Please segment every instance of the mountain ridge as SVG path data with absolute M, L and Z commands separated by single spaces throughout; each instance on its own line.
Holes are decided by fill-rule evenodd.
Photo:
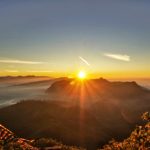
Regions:
M 38 137 L 53 138 L 63 142 L 67 145 L 75 145 L 83 147 L 92 150 L 107 143 L 107 142 L 113 138 L 116 138 L 117 140 L 121 140 L 127 137 L 133 129 L 136 124 L 142 124 L 139 116 L 146 111 L 150 110 L 150 91 L 140 86 L 134 82 L 111 82 L 104 79 L 98 79 L 87 81 L 83 83 L 83 81 L 75 81 L 72 79 L 66 79 L 66 78 L 52 84 L 50 88 L 50 92 L 46 90 L 48 99 L 40 101 L 34 100 L 23 101 L 13 105 L 0 109 L 0 122 L 18 135 L 24 138 L 33 138 Z

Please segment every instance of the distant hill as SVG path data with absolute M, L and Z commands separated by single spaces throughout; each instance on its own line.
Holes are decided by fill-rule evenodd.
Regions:
M 85 81 L 82 82 L 82 81 L 71 79 L 67 79 L 58 81 L 53 83 L 46 91 L 50 96 L 51 97 L 53 97 L 59 100 L 63 99 L 79 99 L 81 98 L 81 94 L 84 94 L 84 100 L 85 98 L 87 102 L 88 98 L 90 102 L 95 101 L 93 102 L 98 101 L 102 99 L 113 99 L 117 100 L 122 101 L 126 99 L 128 100 L 132 99 L 132 102 L 134 99 L 138 100 L 144 98 L 142 99 L 147 100 L 149 97 L 150 99 L 150 91 L 147 89 L 139 85 L 135 82 L 111 82 L 105 79 L 102 78 L 98 79 L 93 79 Z
M 73 79 L 69 79 L 67 78 L 63 80 L 60 80 L 56 82 L 49 87 L 47 91 L 48 93 L 55 92 L 62 92 L 69 93 L 70 90 L 77 90 L 75 91 L 80 92 L 80 88 L 84 87 L 85 92 L 88 92 L 89 89 L 96 90 L 95 93 L 97 92 L 106 91 L 108 92 L 112 90 L 112 92 L 124 92 L 126 94 L 133 94 L 137 92 L 137 91 L 142 92 L 147 92 L 148 90 L 146 88 L 142 87 L 135 82 L 111 82 L 107 80 L 102 78 L 98 79 L 94 79 L 83 81 Z
M 46 80 L 35 81 L 31 82 L 33 81 L 30 82 L 18 84 L 14 84 L 13 86 L 39 86 L 47 84 L 51 84 L 51 83 L 56 81 L 52 79 L 44 79 Z
M 53 79 L 52 78 L 44 76 L 2 76 L 4 77 L 0 77 L 0 88 L 1 86 L 4 87 L 15 85 L 26 84 L 31 82 L 35 82 L 47 80 Z
M 11 85 L 14 86 L 41 86 L 46 84 L 47 86 L 48 84 L 51 85 L 53 83 L 57 81 L 59 81 L 65 78 L 55 78 L 45 77 L 43 78 L 39 78 L 35 79 L 35 82 L 34 80 L 30 80 L 27 82 L 19 83 Z
M 38 79 L 43 78 L 51 78 L 47 76 L 0 76 L 0 81 L 6 81 L 10 80 L 23 79 L 27 79 L 40 78 Z

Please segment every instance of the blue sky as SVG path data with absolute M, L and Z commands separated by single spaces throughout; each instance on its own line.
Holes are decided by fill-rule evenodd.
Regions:
M 142 73 L 150 75 L 150 70 L 149 68 L 150 62 L 149 58 L 150 54 L 150 18 L 149 20 L 150 12 L 150 0 L 78 0 L 6 0 L 0 0 L 0 64 L 1 74 L 10 74 L 14 73 L 19 74 L 42 72 L 49 72 L 50 75 L 53 72 L 62 72 L 69 73 L 80 69 L 84 69 L 91 73 L 95 73 L 99 74 L 112 72 L 121 73 L 127 72 L 130 74 L 134 73 L 143 76 Z M 90 65 L 89 67 L 80 57 L 87 61 Z M 128 60 L 120 59 L 128 55 Z

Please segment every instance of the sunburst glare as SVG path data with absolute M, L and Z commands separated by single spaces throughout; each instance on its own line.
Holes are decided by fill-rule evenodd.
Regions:
M 85 79 L 87 75 L 85 71 L 79 71 L 78 76 L 78 78 L 82 80 Z

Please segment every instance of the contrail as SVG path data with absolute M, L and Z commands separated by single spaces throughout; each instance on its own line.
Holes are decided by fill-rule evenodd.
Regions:
M 2 59 L 1 61 L 0 59 L 0 63 L 8 63 L 21 64 L 44 64 L 46 62 L 42 62 L 28 61 L 20 60 L 6 59 Z
M 109 57 L 115 59 L 124 61 L 128 61 L 129 63 L 130 59 L 130 56 L 126 55 L 119 54 L 105 53 L 104 56 Z
M 79 59 L 87 65 L 90 66 L 90 64 L 86 61 L 88 60 L 86 60 L 80 56 L 79 55 Z

